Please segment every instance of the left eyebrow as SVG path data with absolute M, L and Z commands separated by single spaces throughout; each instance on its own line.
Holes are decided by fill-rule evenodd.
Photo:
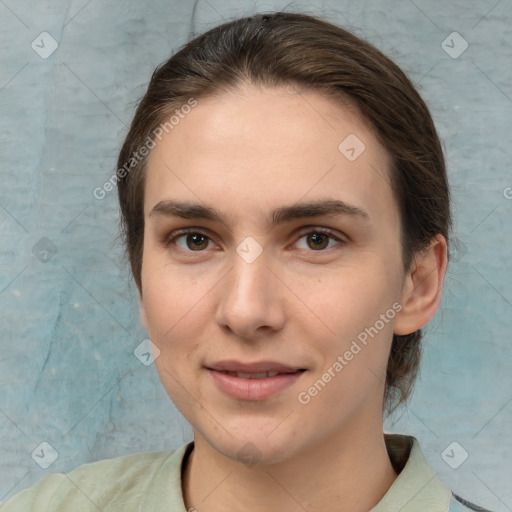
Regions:
M 340 200 L 318 200 L 305 203 L 301 203 L 289 206 L 286 206 L 275 209 L 272 213 L 272 224 L 275 225 L 292 220 L 311 217 L 316 217 L 332 215 L 347 216 L 354 216 L 369 221 L 370 217 L 366 211 L 359 207 Z
M 274 226 L 297 219 L 318 217 L 332 215 L 357 217 L 366 221 L 370 221 L 370 216 L 366 211 L 359 207 L 340 200 L 329 199 L 325 200 L 319 200 L 296 204 L 277 208 L 272 211 L 270 219 L 268 223 Z M 164 200 L 159 202 L 153 207 L 148 216 L 150 217 L 154 215 L 173 216 L 189 219 L 201 219 L 215 221 L 227 225 L 225 217 L 212 207 L 198 203 L 186 201 L 168 200 Z

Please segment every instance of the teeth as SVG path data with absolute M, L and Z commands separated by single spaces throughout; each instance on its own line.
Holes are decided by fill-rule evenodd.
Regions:
M 268 376 L 266 372 L 252 373 L 254 374 L 246 373 L 236 372 L 236 376 L 239 378 L 248 379 L 258 379 L 267 378 Z
M 238 378 L 249 379 L 261 379 L 275 376 L 279 374 L 279 372 L 274 371 L 254 373 L 246 373 L 240 372 L 226 371 L 227 374 L 238 377 Z

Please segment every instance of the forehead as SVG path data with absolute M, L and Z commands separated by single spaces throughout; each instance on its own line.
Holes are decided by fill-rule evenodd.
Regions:
M 172 198 L 186 199 L 204 203 L 226 212 L 234 220 L 241 217 L 267 218 L 268 211 L 284 204 L 319 198 L 338 199 L 361 206 L 374 218 L 388 214 L 383 220 L 396 221 L 397 211 L 390 185 L 388 154 L 354 108 L 313 91 L 299 91 L 292 87 L 262 88 L 245 84 L 241 89 L 197 100 L 198 104 L 158 141 L 148 157 L 145 193 L 145 216 L 160 201 Z

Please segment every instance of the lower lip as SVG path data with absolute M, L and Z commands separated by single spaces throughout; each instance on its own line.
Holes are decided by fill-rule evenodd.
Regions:
M 258 379 L 249 379 L 239 378 L 219 371 L 208 369 L 214 381 L 221 391 L 236 399 L 257 401 L 266 399 L 279 392 L 291 386 L 300 378 L 304 371 L 285 374 L 279 374 L 275 376 Z

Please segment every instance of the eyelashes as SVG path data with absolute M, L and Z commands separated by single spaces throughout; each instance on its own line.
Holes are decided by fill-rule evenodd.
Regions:
M 206 252 L 208 248 L 215 244 L 211 237 L 200 229 L 196 228 L 183 228 L 172 232 L 163 242 L 163 245 L 170 250 L 176 250 L 180 252 L 193 254 Z M 297 239 L 293 245 L 297 245 L 302 239 L 306 239 L 301 250 L 305 250 L 313 253 L 317 252 L 321 253 L 326 251 L 346 244 L 346 241 L 340 236 L 329 229 L 320 227 L 316 227 L 303 230 L 297 234 Z M 184 246 L 180 246 L 177 242 L 182 237 L 184 241 Z M 334 246 L 330 242 L 336 242 Z

